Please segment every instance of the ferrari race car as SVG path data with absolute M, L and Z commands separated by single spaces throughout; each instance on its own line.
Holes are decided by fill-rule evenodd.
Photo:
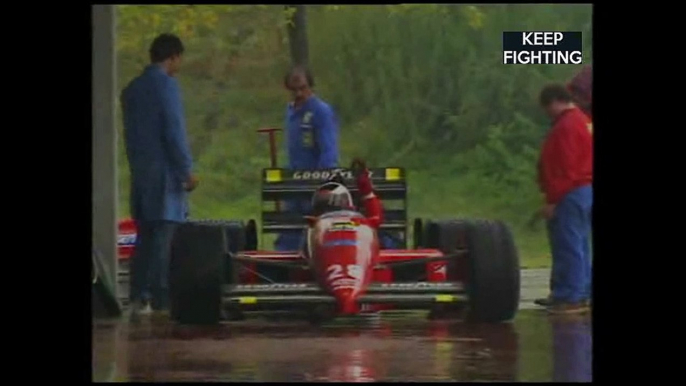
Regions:
M 361 214 L 353 211 L 336 211 L 313 219 L 282 209 L 279 203 L 288 200 L 309 200 L 316 188 L 334 173 L 340 173 L 354 197 L 356 193 L 353 173 L 346 169 L 301 171 L 273 168 L 263 169 L 261 234 L 289 232 L 316 233 L 318 237 L 303 237 L 306 241 L 301 250 L 282 252 L 259 250 L 257 221 L 190 221 L 179 228 L 173 240 L 170 274 L 172 317 L 182 324 L 212 324 L 224 319 L 240 319 L 255 311 L 303 311 L 315 321 L 370 310 L 407 309 L 426 309 L 437 315 L 463 307 L 472 320 L 497 322 L 512 320 L 518 308 L 520 283 L 518 255 L 510 229 L 500 221 L 461 219 L 435 221 L 415 219 L 411 228 L 407 218 L 407 188 L 404 168 L 370 168 L 371 179 L 384 207 L 384 221 L 377 231 L 353 220 Z M 120 223 L 120 260 L 127 261 L 135 232 L 131 222 Z M 379 234 L 385 231 L 399 237 L 406 249 L 382 249 L 379 245 Z M 408 249 L 410 227 L 414 245 Z

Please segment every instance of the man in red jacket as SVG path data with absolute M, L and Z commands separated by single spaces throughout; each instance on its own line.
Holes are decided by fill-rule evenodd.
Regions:
M 590 247 L 591 217 L 593 198 L 592 182 L 593 170 L 593 154 L 592 125 L 589 117 L 573 103 L 571 95 L 563 85 L 552 85 L 544 88 L 540 95 L 540 103 L 554 123 L 544 143 L 539 162 L 539 185 L 545 195 L 546 205 L 540 210 L 547 221 L 552 253 L 551 297 L 546 305 L 551 313 L 578 313 L 587 311 L 591 293 L 591 260 Z

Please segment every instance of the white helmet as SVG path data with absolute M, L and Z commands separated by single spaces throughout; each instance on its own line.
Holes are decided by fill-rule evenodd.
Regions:
M 317 216 L 328 212 L 347 209 L 354 209 L 352 197 L 348 189 L 343 184 L 336 182 L 327 182 L 318 188 L 314 194 L 312 200 L 313 215 Z

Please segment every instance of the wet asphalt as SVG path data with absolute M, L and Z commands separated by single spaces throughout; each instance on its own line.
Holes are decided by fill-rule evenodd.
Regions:
M 522 274 L 522 297 L 520 311 L 513 322 L 497 324 L 475 324 L 458 320 L 429 321 L 426 312 L 390 312 L 374 315 L 340 319 L 322 326 L 312 326 L 301 320 L 256 318 L 209 327 L 180 326 L 168 321 L 148 319 L 134 325 L 125 319 L 93 321 L 92 373 L 94 381 L 142 381 L 146 382 L 205 381 L 301 382 L 306 381 L 360 382 L 371 381 L 542 381 L 583 382 L 592 380 L 592 336 L 590 315 L 568 316 L 550 316 L 532 304 L 533 299 L 547 294 L 547 270 L 525 270 Z

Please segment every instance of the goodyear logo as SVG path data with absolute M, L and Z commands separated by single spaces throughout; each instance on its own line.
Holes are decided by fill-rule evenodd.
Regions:
M 335 168 L 330 170 L 322 170 L 300 171 L 294 171 L 292 178 L 296 180 L 325 180 L 333 176 L 338 173 L 341 174 L 344 179 L 351 179 L 354 177 L 351 171 L 340 168 Z
M 241 285 L 237 286 L 238 289 L 243 290 L 269 290 L 274 289 L 272 290 L 285 289 L 299 289 L 308 288 L 308 283 L 275 283 L 273 284 L 253 284 Z
M 383 288 L 449 288 L 454 286 L 454 284 L 449 282 L 410 282 L 406 283 L 382 283 L 381 286 Z

